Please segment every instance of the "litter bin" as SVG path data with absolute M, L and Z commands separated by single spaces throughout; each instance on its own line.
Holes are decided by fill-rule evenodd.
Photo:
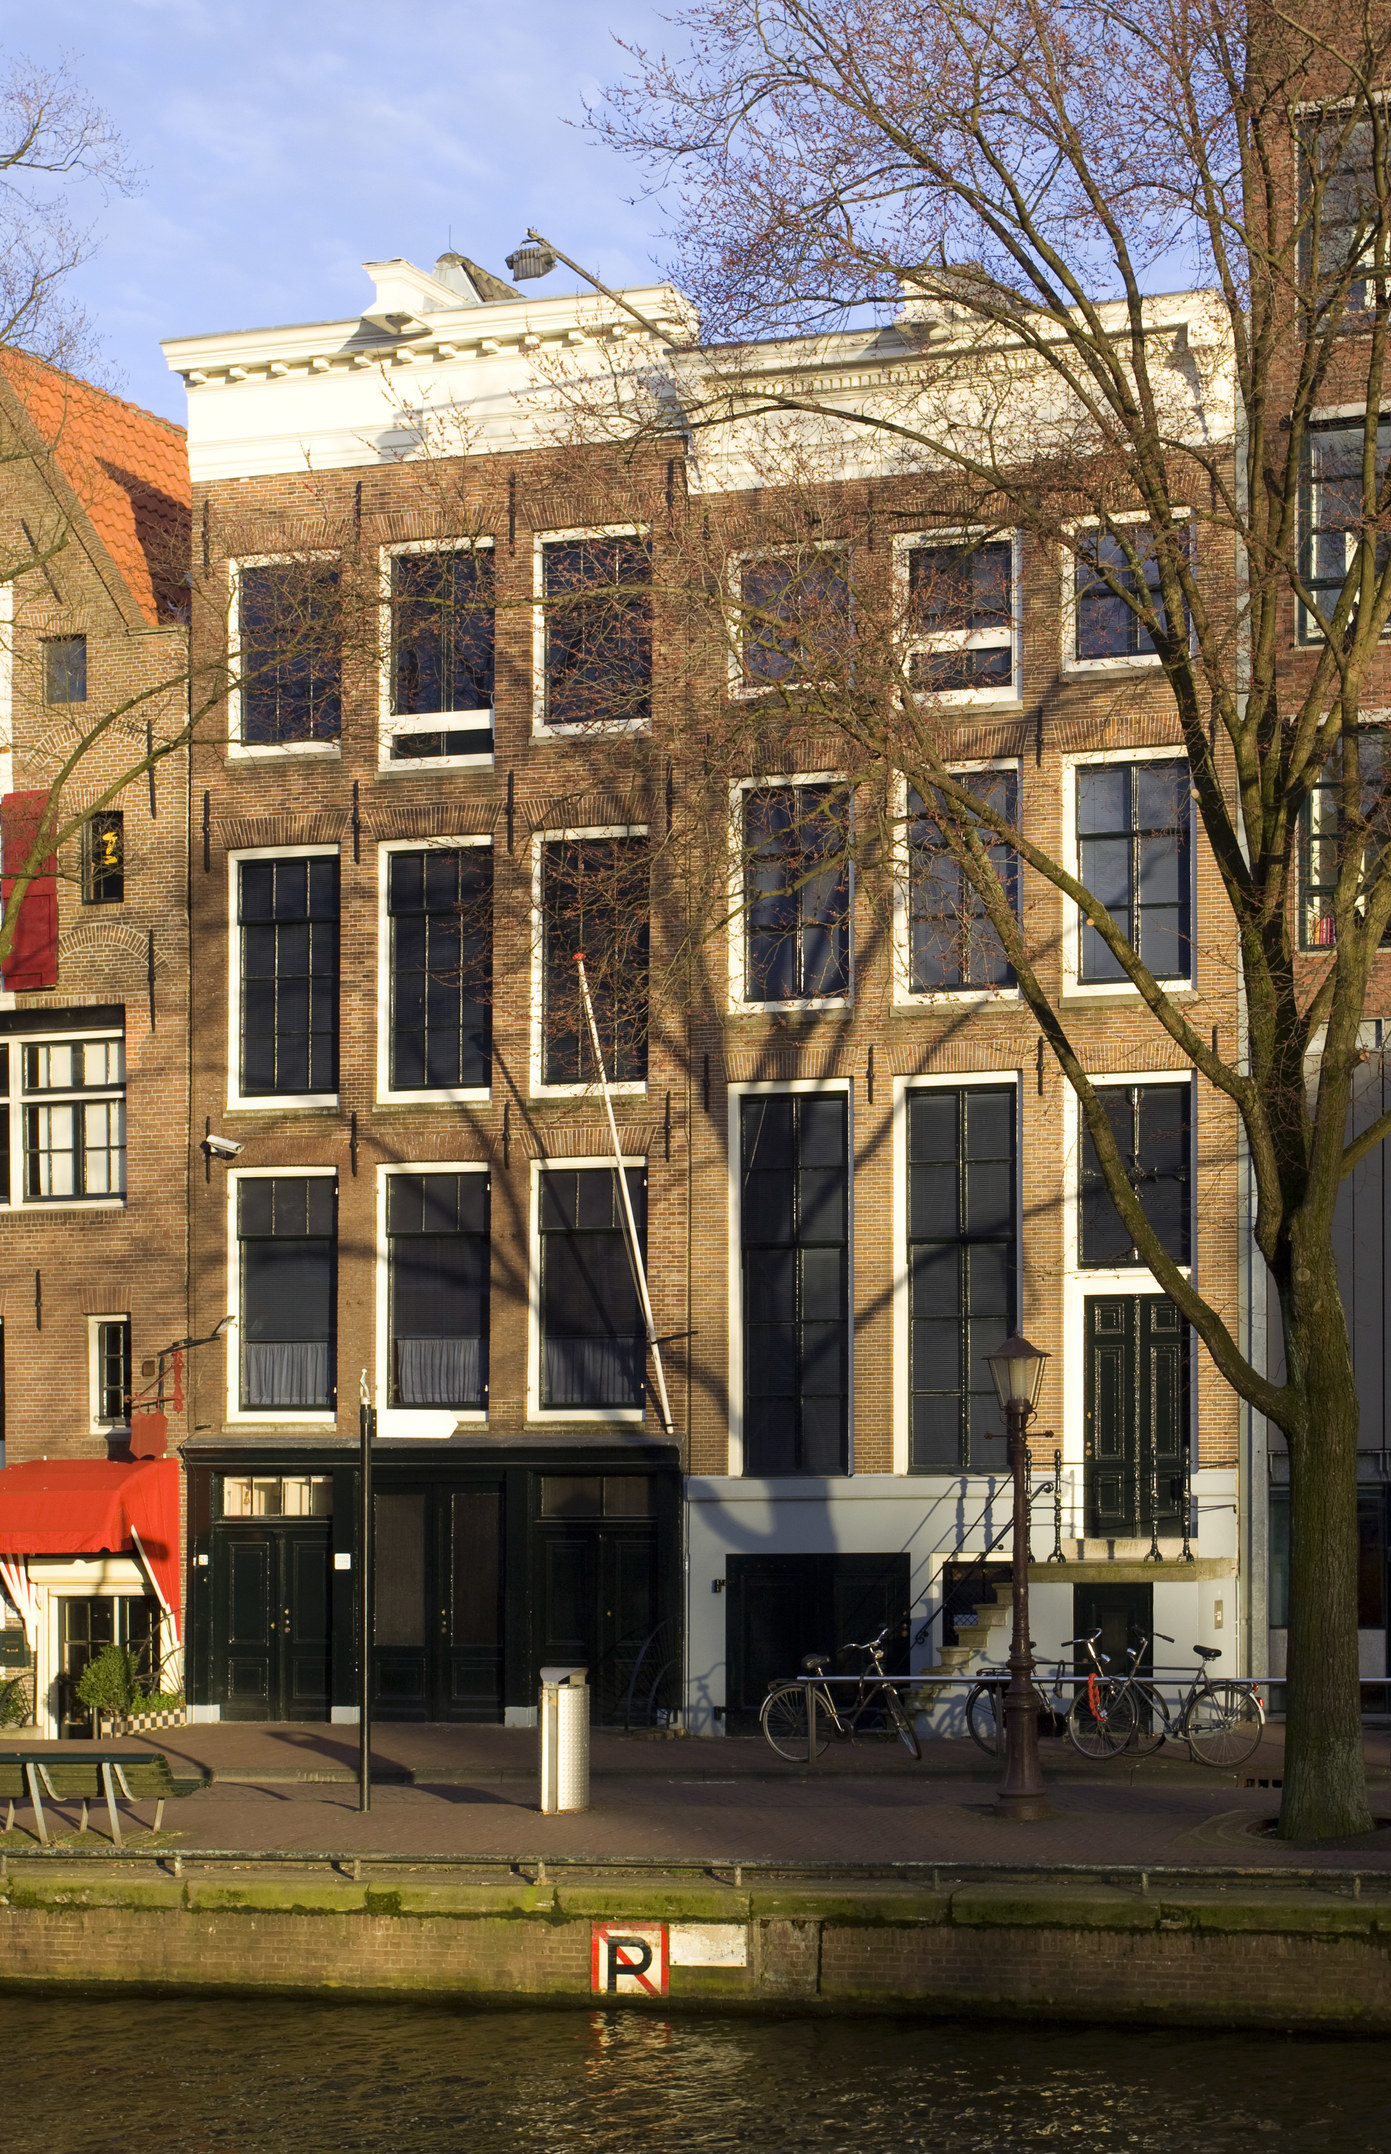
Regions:
M 586 1667 L 543 1666 L 540 1671 L 540 1778 L 542 1815 L 584 1810 L 589 1807 L 589 1696 Z

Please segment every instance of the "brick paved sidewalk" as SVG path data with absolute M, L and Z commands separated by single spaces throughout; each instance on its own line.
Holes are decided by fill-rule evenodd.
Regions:
M 346 1852 L 527 1860 L 542 1856 L 688 1861 L 895 1862 L 1126 1863 L 1391 1867 L 1391 1831 L 1311 1854 L 1250 1830 L 1278 1809 L 1283 1730 L 1271 1730 L 1257 1755 L 1235 1774 L 1204 1771 L 1181 1760 L 1093 1767 L 1064 1744 L 1043 1745 L 1055 1815 L 1036 1824 L 1006 1824 L 991 1812 L 996 1770 L 970 1743 L 931 1742 L 920 1766 L 873 1747 L 815 1776 L 772 1759 L 762 1743 L 734 1741 L 649 1743 L 599 1734 L 594 1741 L 593 1807 L 585 1814 L 543 1819 L 537 1808 L 534 1732 L 491 1728 L 387 1727 L 373 1747 L 381 1780 L 366 1817 L 355 1806 L 356 1738 L 352 1728 L 223 1726 L 166 1731 L 158 1742 L 180 1779 L 211 1772 L 208 1784 L 166 1806 L 170 1849 Z M 1386 1736 L 1369 1740 L 1374 1810 L 1391 1809 Z M 25 1808 L 4 1847 L 32 1847 Z M 54 1823 L 69 1832 L 77 1821 L 77 1805 L 59 1803 Z

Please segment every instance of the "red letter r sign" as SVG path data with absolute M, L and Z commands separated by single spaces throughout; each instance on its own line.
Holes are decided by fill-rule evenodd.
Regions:
M 662 1997 L 668 1995 L 668 1965 L 667 1928 L 666 1924 L 603 1922 L 595 1921 L 592 1927 L 591 1967 L 593 1992 L 597 1995 L 620 1995 Z

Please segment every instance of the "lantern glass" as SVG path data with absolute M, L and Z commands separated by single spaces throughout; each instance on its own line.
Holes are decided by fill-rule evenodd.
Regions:
M 1001 1408 L 1007 1413 L 1011 1405 L 1033 1407 L 1040 1392 L 1047 1352 L 1034 1347 L 1017 1332 L 993 1354 L 985 1357 L 990 1368 Z

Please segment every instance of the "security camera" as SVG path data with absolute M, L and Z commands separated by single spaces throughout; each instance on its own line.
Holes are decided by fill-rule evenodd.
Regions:
M 242 1144 L 223 1136 L 209 1133 L 203 1141 L 203 1147 L 210 1156 L 224 1160 L 231 1160 L 238 1156 L 243 1148 Z

